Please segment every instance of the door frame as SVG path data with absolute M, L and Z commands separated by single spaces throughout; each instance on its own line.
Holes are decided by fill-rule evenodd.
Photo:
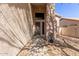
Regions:
M 37 19 L 36 18 L 35 23 L 38 22 L 40 22 L 41 34 L 41 36 L 46 36 L 45 35 L 45 20 L 43 19 Z M 43 26 L 42 22 L 44 22 L 44 35 L 42 33 L 42 24 Z

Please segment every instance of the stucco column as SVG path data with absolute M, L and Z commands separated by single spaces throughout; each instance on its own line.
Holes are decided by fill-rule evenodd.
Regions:
M 55 21 L 54 11 L 55 13 L 54 9 L 55 11 L 55 5 L 51 3 L 52 4 L 47 4 L 46 9 L 47 9 L 46 13 L 47 11 L 46 15 L 47 13 L 46 24 L 46 40 L 48 37 L 50 32 L 51 33 L 52 33 L 53 38 L 54 36 L 55 31 L 54 33 L 55 30 L 55 23 L 54 25 Z

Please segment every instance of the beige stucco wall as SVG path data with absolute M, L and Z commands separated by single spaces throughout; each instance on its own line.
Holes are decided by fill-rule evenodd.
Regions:
M 57 33 L 59 34 L 60 23 L 60 19 L 62 18 L 59 17 L 55 17 L 55 19 L 57 23 Z
M 71 26 L 69 27 L 61 27 L 60 34 L 63 35 L 74 37 L 79 37 L 79 26 Z
M 49 2 L 46 6 L 46 12 L 47 10 L 46 15 L 46 38 L 48 38 L 49 34 L 50 33 L 54 33 L 55 31 L 54 30 L 55 26 L 54 25 L 56 24 L 52 21 L 56 21 L 54 17 L 55 17 L 54 13 L 55 11 L 53 7 L 55 6 L 53 3 L 49 4 Z M 51 16 L 51 17 L 50 18 L 50 16 Z M 53 25 L 53 23 L 54 23 L 54 24 Z M 53 27 L 54 26 L 54 29 Z
M 64 20 L 60 21 L 60 25 L 61 27 L 65 25 L 69 26 L 72 25 L 76 24 L 79 25 L 79 21 L 74 19 L 75 20 L 69 19 L 64 19 L 66 20 L 62 19 Z
M 16 55 L 26 43 L 30 41 L 31 37 L 33 32 L 32 31 L 33 24 L 31 12 L 31 8 L 30 4 L 0 4 L 0 55 Z

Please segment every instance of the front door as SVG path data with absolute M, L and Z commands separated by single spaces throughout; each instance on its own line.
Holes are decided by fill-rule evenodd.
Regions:
M 39 26 L 40 31 L 40 35 L 43 36 L 44 36 L 45 32 L 44 25 L 45 27 L 45 21 L 41 19 L 38 20 L 38 18 L 35 22 L 35 24 L 38 28 Z
M 42 36 L 44 36 L 45 32 L 45 26 L 44 28 L 45 24 L 45 20 L 44 17 L 45 19 L 44 15 L 45 17 L 44 13 L 39 12 L 41 13 L 38 12 L 36 13 L 35 14 L 35 25 L 39 28 L 40 32 L 39 30 L 40 33 L 38 33 Z

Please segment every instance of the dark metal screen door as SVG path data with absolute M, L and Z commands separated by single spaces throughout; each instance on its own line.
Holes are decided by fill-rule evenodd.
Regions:
M 43 36 L 44 36 L 45 30 L 44 25 L 45 23 L 44 22 L 46 21 L 42 20 L 35 20 L 35 24 L 37 28 L 38 27 L 40 31 L 40 35 Z

